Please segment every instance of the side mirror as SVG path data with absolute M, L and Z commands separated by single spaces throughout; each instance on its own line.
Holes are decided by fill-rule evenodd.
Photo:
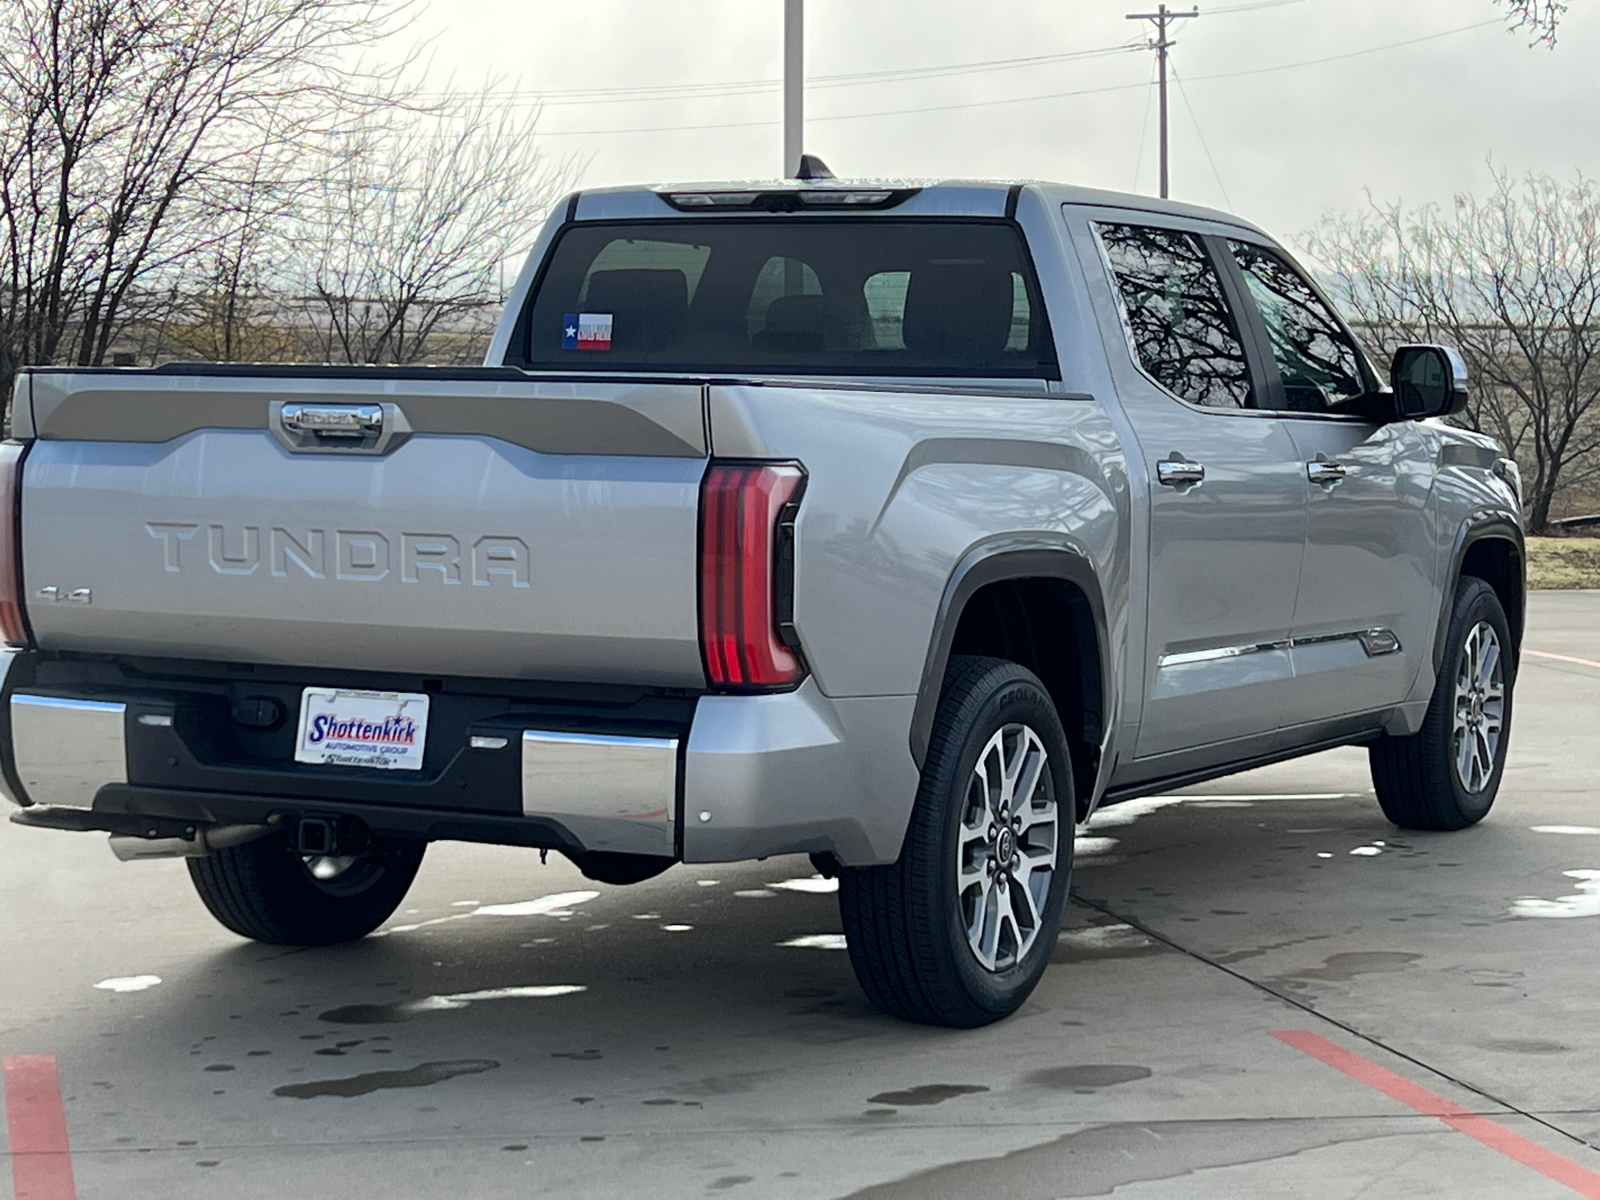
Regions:
M 1468 373 L 1462 356 L 1454 349 L 1435 345 L 1405 345 L 1396 350 L 1392 361 L 1391 380 L 1397 417 L 1402 421 L 1454 415 L 1464 410 L 1468 399 Z

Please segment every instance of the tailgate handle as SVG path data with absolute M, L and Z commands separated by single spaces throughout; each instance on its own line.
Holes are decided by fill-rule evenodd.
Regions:
M 271 404 L 270 419 L 274 433 L 289 450 L 303 451 L 383 453 L 397 445 L 395 434 L 411 432 L 398 406 L 391 403 L 335 404 L 279 401 Z
M 376 438 L 381 435 L 384 423 L 382 406 L 374 404 L 331 405 L 285 404 L 282 413 L 283 428 L 292 434 L 310 435 L 322 438 Z

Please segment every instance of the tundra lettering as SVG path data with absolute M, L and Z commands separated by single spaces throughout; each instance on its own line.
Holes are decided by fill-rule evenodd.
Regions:
M 302 532 L 271 525 L 265 540 L 269 550 L 270 578 L 302 577 L 313 580 L 329 579 L 326 549 L 330 543 L 338 547 L 337 566 L 332 578 L 342 581 L 375 582 L 389 576 L 391 536 L 375 531 L 312 528 Z M 453 586 L 462 583 L 462 539 L 446 533 L 402 533 L 398 538 L 401 545 L 402 583 L 435 582 Z M 498 579 L 513 590 L 529 588 L 529 548 L 520 537 L 484 534 L 470 545 L 471 583 L 486 588 Z M 231 526 L 219 522 L 207 525 L 209 570 L 219 575 L 243 577 L 254 575 L 262 564 L 262 527 L 257 525 Z M 144 529 L 161 544 L 163 570 L 176 574 L 190 569 L 194 563 L 180 549 L 202 528 L 198 523 L 147 522 Z

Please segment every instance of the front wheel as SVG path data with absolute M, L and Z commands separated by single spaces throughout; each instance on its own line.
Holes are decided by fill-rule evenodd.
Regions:
M 205 857 L 187 859 L 190 876 L 203 903 L 219 922 L 240 936 L 267 943 L 306 946 L 328 945 L 362 938 L 389 917 L 402 901 L 416 874 L 426 847 L 425 841 L 375 840 L 370 852 L 357 857 L 309 856 L 292 853 L 286 831 L 217 851 Z
M 957 657 L 947 674 L 916 802 L 898 862 L 887 866 L 845 869 L 839 878 L 841 915 L 853 968 L 870 1001 L 890 1015 L 928 1024 L 975 1028 L 1014 1013 L 1035 987 L 1051 959 L 1069 881 L 1075 809 L 1072 776 L 1066 741 L 1053 702 L 1036 676 L 1018 664 L 991 658 Z
M 1510 629 L 1496 592 L 1483 580 L 1464 576 L 1457 592 L 1433 696 L 1421 729 L 1412 736 L 1384 736 L 1370 746 L 1369 757 L 1376 795 L 1386 816 L 1401 828 L 1434 831 L 1459 830 L 1483 820 L 1494 802 L 1504 768 L 1510 728 L 1514 677 Z

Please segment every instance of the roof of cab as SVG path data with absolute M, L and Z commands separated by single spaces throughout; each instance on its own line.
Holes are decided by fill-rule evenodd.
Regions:
M 722 207 L 684 208 L 674 198 L 735 193 L 757 193 L 763 196 L 856 193 L 912 193 L 889 205 L 818 204 L 817 212 L 891 213 L 902 216 L 1005 216 L 1008 196 L 1016 188 L 1032 192 L 1045 204 L 1068 204 L 1125 209 L 1221 222 L 1266 235 L 1256 225 L 1235 215 L 1197 205 L 1147 196 L 1036 180 L 998 180 L 857 178 L 853 179 L 725 181 L 607 187 L 581 191 L 569 199 L 569 218 L 581 221 L 726 215 L 735 210 Z

